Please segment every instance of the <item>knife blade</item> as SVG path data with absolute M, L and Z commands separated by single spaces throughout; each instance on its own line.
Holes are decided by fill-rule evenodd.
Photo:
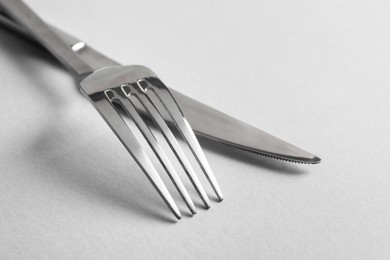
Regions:
M 284 141 L 263 131 L 241 121 L 182 94 L 170 88 L 172 93 L 181 107 L 187 119 L 197 135 L 212 140 L 249 152 L 260 155 L 292 162 L 312 164 L 320 163 L 321 159 L 314 155 L 298 147 Z M 57 28 L 53 27 L 62 40 L 85 61 L 94 69 L 105 66 L 120 65 L 118 63 L 95 50 L 84 42 L 64 32 Z M 39 45 L 24 29 L 0 10 L 0 24 L 14 32 L 16 32 L 22 36 Z M 166 120 L 170 119 L 168 115 L 163 115 Z

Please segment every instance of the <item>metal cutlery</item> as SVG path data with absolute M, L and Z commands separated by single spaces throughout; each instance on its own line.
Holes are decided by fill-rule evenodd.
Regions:
M 321 159 L 314 155 L 300 148 L 241 121 L 213 108 L 180 93 L 170 88 L 172 93 L 192 127 L 195 133 L 200 137 L 204 137 L 209 140 L 224 144 L 231 147 L 238 148 L 242 151 L 291 162 L 310 164 L 320 163 Z M 62 31 L 58 28 L 52 27 L 59 37 L 82 59 L 93 68 L 98 68 L 103 66 L 120 65 L 118 63 L 95 50 L 90 46 L 84 42 Z M 0 8 L 0 24 L 28 40 L 36 44 L 36 40 L 32 37 L 28 31 L 5 14 L 1 12 L 1 5 Z M 171 120 L 166 114 L 161 114 L 167 122 Z M 137 109 L 142 112 L 144 109 L 138 106 Z
M 58 59 L 78 80 L 82 91 L 91 102 L 114 132 L 148 178 L 173 214 L 180 220 L 181 214 L 169 192 L 144 150 L 121 116 L 118 106 L 124 110 L 133 121 L 140 131 L 169 176 L 191 212 L 196 213 L 195 207 L 186 189 L 177 174 L 169 159 L 148 126 L 143 120 L 136 107 L 135 103 L 139 103 L 153 120 L 158 127 L 177 158 L 206 207 L 210 208 L 210 201 L 192 166 L 161 115 L 162 111 L 170 116 L 172 122 L 174 122 L 211 185 L 218 199 L 222 202 L 223 196 L 213 173 L 207 161 L 191 127 L 170 91 L 157 76 L 147 67 L 134 65 L 130 66 L 119 66 L 115 64 L 108 66 L 91 66 L 82 59 L 44 22 L 27 6 L 22 1 L 16 0 L 11 1 L 1 0 L 1 4 L 6 13 L 21 25 L 37 41 Z
M 240 121 L 188 97 L 170 88 L 171 96 L 178 104 L 197 135 L 215 141 L 253 153 L 273 158 L 302 163 L 320 163 L 319 158 L 295 146 Z M 194 173 L 176 140 L 170 132 L 165 122 L 175 122 L 165 110 L 152 117 L 149 110 L 155 106 L 151 105 L 148 111 L 145 106 L 139 102 L 135 103 L 131 102 L 131 98 L 138 97 L 148 98 L 146 94 L 141 90 L 145 85 L 148 90 L 148 82 L 141 79 L 131 84 L 123 84 L 118 88 L 105 92 L 105 96 L 114 107 L 118 104 L 123 107 L 123 99 L 132 110 L 127 109 L 127 112 L 139 128 L 166 171 L 171 174 L 174 183 L 192 213 L 196 212 L 192 202 L 177 176 L 173 167 L 145 123 L 134 110 L 152 118 L 154 122 L 168 134 L 164 135 L 182 165 L 189 175 Z M 119 65 L 120 64 L 98 52 L 82 41 L 54 27 L 49 27 L 66 45 L 66 48 L 71 51 L 92 70 L 97 70 L 102 67 Z M 4 13 L 0 4 L 0 24 L 42 47 L 47 48 L 45 44 L 40 41 L 16 16 L 10 17 L 11 12 Z M 164 200 L 173 212 L 176 212 L 166 199 Z M 206 207 L 210 203 L 203 198 Z M 7 1 L 1 0 L 0 3 Z

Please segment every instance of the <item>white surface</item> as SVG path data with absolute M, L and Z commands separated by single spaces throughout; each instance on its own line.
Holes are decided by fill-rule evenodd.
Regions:
M 389 152 L 390 142 L 389 103 L 390 87 L 390 21 L 388 1 L 246 1 L 169 1 L 54 1 L 30 0 L 29 4 L 51 23 L 85 40 L 99 50 L 125 64 L 144 64 L 156 71 L 167 84 L 180 91 L 312 152 L 324 160 L 320 165 L 297 165 L 251 156 L 243 157 L 239 152 L 221 150 L 206 144 L 206 153 L 226 198 L 221 204 L 214 201 L 211 210 L 198 209 L 198 215 L 176 222 L 142 173 L 89 103 L 78 92 L 71 77 L 49 58 L 41 58 L 42 52 L 0 29 L 0 77 L 1 93 L 0 112 L 0 259 L 126 259 L 130 258 L 197 259 L 390 259 L 390 163 Z M 182 212 L 186 212 L 185 205 L 176 197 Z M 192 193 L 198 206 L 200 200 Z

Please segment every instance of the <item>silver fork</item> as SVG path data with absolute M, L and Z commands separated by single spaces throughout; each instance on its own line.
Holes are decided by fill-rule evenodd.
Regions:
M 117 106 L 123 109 L 134 122 L 142 134 L 170 178 L 192 214 L 197 213 L 194 204 L 169 159 L 152 132 L 135 107 L 134 102 L 140 102 L 158 127 L 202 200 L 206 208 L 210 208 L 210 201 L 194 170 L 181 147 L 161 115 L 164 111 L 168 113 L 196 159 L 219 200 L 223 201 L 223 196 L 213 173 L 198 142 L 192 129 L 169 90 L 157 76 L 147 67 L 135 65 L 129 66 L 116 66 L 104 67 L 94 70 L 87 64 L 57 36 L 55 32 L 26 5 L 21 0 L 0 0 L 3 9 L 14 19 L 23 26 L 65 66 L 78 80 L 82 91 L 98 111 L 143 171 L 176 218 L 181 219 L 181 214 L 170 194 L 152 163 L 137 139 L 125 122 L 118 110 Z

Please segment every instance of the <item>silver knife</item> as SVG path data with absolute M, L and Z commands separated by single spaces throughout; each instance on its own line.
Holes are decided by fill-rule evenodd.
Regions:
M 304 150 L 241 121 L 188 97 L 172 89 L 170 89 L 183 111 L 187 119 L 198 136 L 204 137 L 245 151 L 269 157 L 293 162 L 313 164 L 319 163 L 321 159 L 314 155 Z M 72 50 L 79 54 L 81 58 L 93 68 L 105 66 L 120 65 L 118 63 L 95 50 L 82 41 L 58 29 L 53 27 L 62 40 L 67 43 Z M 33 42 L 37 43 L 23 28 L 0 11 L 0 24 L 9 29 L 20 34 Z M 165 119 L 169 120 L 168 116 L 164 115 Z

